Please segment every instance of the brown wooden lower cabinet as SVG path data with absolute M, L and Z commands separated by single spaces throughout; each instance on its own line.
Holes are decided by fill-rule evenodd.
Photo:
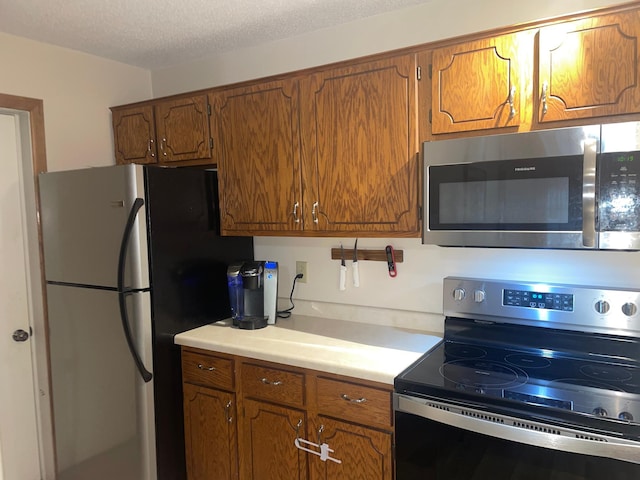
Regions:
M 201 387 L 185 383 L 183 387 L 184 397 L 185 437 L 187 468 L 188 478 L 192 480 L 205 480 L 210 479 L 229 480 L 238 478 L 238 460 L 235 394 L 210 388 Z
M 255 480 L 304 480 L 308 479 L 307 454 L 294 446 L 297 434 L 304 438 L 306 434 L 306 415 L 304 411 L 260 401 L 246 400 L 244 404 L 244 414 L 242 420 L 243 441 L 241 463 L 242 478 L 249 478 Z
M 390 453 L 392 448 L 392 431 L 382 431 L 322 416 L 316 419 L 315 431 L 321 431 L 321 442 L 326 442 L 334 451 L 331 455 L 342 462 L 322 461 L 317 457 L 311 459 L 311 480 L 331 480 L 335 479 L 354 480 L 384 480 L 393 478 L 393 471 L 392 458 Z
M 183 347 L 184 404 L 187 469 L 188 480 L 393 480 L 392 386 L 290 366 L 191 348 Z M 329 456 L 340 461 L 325 460 L 296 446 L 296 438 L 298 444 L 320 453 L 319 449 L 300 440 L 320 445 L 326 443 L 331 450 Z M 227 374 L 230 367 L 233 371 L 230 378 Z

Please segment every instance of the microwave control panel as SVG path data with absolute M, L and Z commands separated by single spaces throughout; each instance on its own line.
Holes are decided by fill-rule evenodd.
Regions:
M 631 231 L 636 232 L 640 231 L 640 190 L 638 184 L 638 177 L 640 173 L 640 151 L 632 151 L 630 152 L 609 152 L 600 154 L 598 160 L 598 230 L 602 232 L 611 231 Z

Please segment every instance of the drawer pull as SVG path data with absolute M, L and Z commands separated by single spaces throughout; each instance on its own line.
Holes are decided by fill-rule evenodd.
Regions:
M 270 381 L 266 378 L 264 376 L 261 380 L 262 383 L 268 385 L 278 386 L 283 384 L 283 382 L 278 380 L 274 381 Z
M 202 364 L 198 364 L 197 367 L 199 369 L 209 371 L 214 371 L 216 367 L 210 366 L 207 367 Z
M 342 394 L 341 397 L 343 399 L 349 402 L 359 404 L 364 403 L 368 400 L 364 397 L 362 397 L 358 399 L 353 399 L 346 394 Z

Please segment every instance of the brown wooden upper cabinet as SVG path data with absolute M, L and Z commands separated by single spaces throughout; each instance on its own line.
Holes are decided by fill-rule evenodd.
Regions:
M 327 70 L 300 77 L 219 91 L 210 94 L 212 130 L 214 134 L 214 157 L 219 173 L 222 234 L 250 234 L 369 235 L 419 235 L 419 220 L 415 61 L 413 54 Z
M 515 130 L 529 130 L 547 122 L 563 121 L 567 124 L 585 119 L 636 113 L 640 112 L 640 10 L 634 9 L 618 13 L 596 16 L 493 37 L 489 37 L 434 49 L 431 53 L 431 89 L 429 98 L 424 85 L 420 85 L 421 117 L 426 103 L 431 106 L 431 131 L 433 135 L 511 127 Z
M 618 14 L 605 15 L 541 28 L 539 34 L 539 99 L 538 118 L 540 122 L 589 118 L 640 112 L 640 47 L 639 43 L 640 27 L 640 11 L 635 10 Z
M 210 94 L 212 113 L 211 121 L 215 144 L 214 159 L 218 166 L 219 178 L 221 221 L 222 234 L 254 234 L 260 232 L 267 234 L 293 232 L 302 230 L 302 212 L 304 208 L 301 189 L 298 80 L 290 79 L 219 91 Z
M 138 163 L 142 164 L 184 162 L 197 163 L 209 163 L 211 158 L 211 139 L 209 131 L 209 109 L 206 95 L 166 100 L 151 104 L 128 107 L 112 107 L 112 120 L 113 126 L 116 164 Z
M 418 235 L 419 229 L 417 113 L 416 96 L 416 64 L 414 55 L 403 55 L 376 61 L 322 71 L 301 79 L 300 109 L 303 166 L 304 228 L 316 233 L 331 235 Z
M 121 110 L 117 107 L 112 108 L 112 118 L 116 164 L 127 164 L 131 163 L 146 164 L 157 163 L 156 150 L 156 141 L 153 106 L 147 105 L 139 107 L 133 107 Z
M 510 127 L 518 127 L 522 121 L 527 102 L 530 95 L 531 61 L 533 53 L 533 32 L 527 31 L 481 39 L 435 49 L 432 54 L 431 74 L 431 133 L 438 134 Z

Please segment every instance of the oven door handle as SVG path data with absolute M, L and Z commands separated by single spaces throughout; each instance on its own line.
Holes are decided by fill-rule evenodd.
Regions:
M 596 435 L 581 431 L 507 416 L 408 396 L 394 393 L 394 406 L 396 411 L 417 415 L 424 418 L 465 430 L 524 444 L 579 454 L 610 458 L 640 464 L 640 443 L 628 440 L 601 435 Z

